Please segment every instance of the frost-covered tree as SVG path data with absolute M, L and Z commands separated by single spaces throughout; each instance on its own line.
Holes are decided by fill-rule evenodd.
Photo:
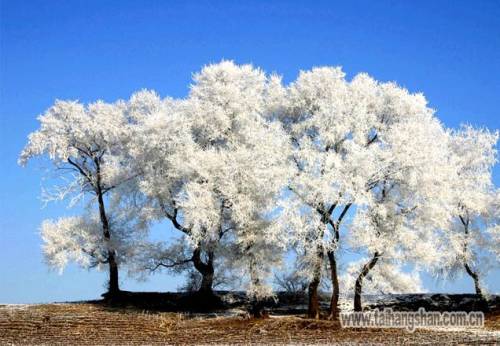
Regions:
M 341 231 L 351 210 L 367 208 L 376 200 L 375 195 L 383 190 L 383 186 L 404 176 L 408 167 L 417 166 L 412 156 L 419 158 L 433 150 L 430 142 L 409 146 L 415 130 L 417 134 L 426 130 L 419 127 L 419 121 L 432 122 L 432 111 L 428 109 L 425 99 L 421 94 L 412 94 L 392 83 L 379 83 L 365 74 L 360 74 L 348 82 L 340 68 L 324 67 L 301 73 L 298 78 L 289 88 L 280 116 L 295 146 L 293 159 L 296 165 L 296 174 L 290 185 L 292 194 L 284 215 L 284 224 L 294 230 L 294 237 L 304 254 L 303 260 L 309 264 L 309 317 L 319 317 L 318 291 L 324 259 L 328 259 L 333 290 L 330 308 L 330 316 L 335 319 L 338 315 L 339 285 L 337 267 L 337 254 L 340 245 Z M 369 214 L 359 213 L 356 217 L 365 217 Z
M 42 232 L 45 242 L 44 249 L 50 263 L 60 267 L 71 259 L 85 265 L 96 263 L 107 263 L 109 270 L 109 294 L 119 293 L 119 281 L 118 272 L 119 258 L 123 258 L 120 237 L 122 230 L 113 228 L 106 205 L 107 197 L 122 188 L 124 184 L 134 179 L 135 175 L 121 158 L 123 146 L 129 139 L 127 128 L 127 118 L 123 110 L 123 103 L 108 104 L 100 101 L 85 106 L 75 101 L 58 101 L 39 118 L 41 128 L 29 135 L 29 142 L 20 155 L 19 163 L 24 166 L 32 157 L 45 156 L 52 162 L 53 171 L 63 182 L 45 197 L 49 200 L 72 197 L 72 203 L 87 195 L 90 197 L 89 203 L 93 205 L 97 204 L 97 219 L 93 212 L 88 218 L 78 217 L 62 219 L 55 222 L 45 222 L 42 227 Z M 118 196 L 115 203 L 120 203 Z
M 211 217 L 219 220 L 217 232 L 208 234 L 205 224 L 214 221 L 201 218 L 188 221 L 186 217 L 186 209 L 180 202 L 186 199 L 189 186 L 206 182 L 211 173 L 209 167 L 202 162 L 211 160 L 201 152 L 202 148 L 197 141 L 199 117 L 204 115 L 196 112 L 197 108 L 192 99 L 182 100 L 162 99 L 153 91 L 142 91 L 131 97 L 129 112 L 134 122 L 132 129 L 134 140 L 129 143 L 128 152 L 132 162 L 141 173 L 138 186 L 147 200 L 141 214 L 143 219 L 150 221 L 168 219 L 175 229 L 179 231 L 185 242 L 173 246 L 154 244 L 143 250 L 150 254 L 141 256 L 144 269 L 167 269 L 179 272 L 193 266 L 202 278 L 199 287 L 199 293 L 211 294 L 214 280 L 217 246 L 232 225 L 223 222 L 223 214 L 226 213 L 227 203 L 223 203 Z M 211 157 L 215 163 L 217 158 Z M 203 206 L 199 205 L 201 213 Z M 182 245 L 182 251 L 177 247 Z
M 269 210 L 275 207 L 278 194 L 288 177 L 287 138 L 277 124 L 270 124 L 266 120 L 274 94 L 275 79 L 267 77 L 263 72 L 248 65 L 238 66 L 231 62 L 224 62 L 207 66 L 199 73 L 195 74 L 189 97 L 184 100 L 161 100 L 153 93 L 144 92 L 135 96 L 132 113 L 137 113 L 136 139 L 129 150 L 130 155 L 143 172 L 140 182 L 141 189 L 151 202 L 149 208 L 150 218 L 166 217 L 171 220 L 173 225 L 184 234 L 193 250 L 193 263 L 203 277 L 202 286 L 211 291 L 217 245 L 226 237 L 231 241 L 233 251 L 227 251 L 226 256 L 238 254 L 233 262 L 234 266 L 246 266 L 246 273 L 252 273 L 254 277 L 262 275 L 261 266 L 271 266 L 271 256 L 262 255 L 278 237 L 272 234 L 276 229 L 269 216 Z M 255 278 L 249 282 L 249 292 L 260 292 L 265 280 Z
M 340 237 L 340 229 L 344 219 L 355 200 L 364 198 L 369 170 L 362 166 L 368 163 L 367 148 L 376 141 L 376 132 L 372 131 L 375 119 L 372 109 L 375 109 L 373 87 L 376 83 L 364 75 L 360 75 L 350 83 L 345 80 L 343 72 L 338 68 L 324 67 L 301 73 L 296 81 L 289 87 L 281 119 L 288 130 L 295 147 L 293 159 L 296 165 L 296 174 L 289 188 L 293 192 L 290 205 L 284 219 L 287 225 L 295 231 L 295 237 L 304 254 L 303 260 L 309 263 L 309 316 L 315 318 L 319 317 L 319 307 L 317 291 L 320 283 L 323 260 L 327 255 L 331 266 L 331 275 L 333 290 L 331 305 L 332 318 L 337 315 L 339 291 L 335 251 Z
M 329 310 L 330 318 L 338 318 L 340 287 L 337 262 L 343 247 L 348 245 L 366 257 L 351 265 L 341 286 L 350 288 L 355 296 L 355 310 L 360 310 L 363 282 L 367 283 L 365 290 L 398 291 L 419 289 L 419 278 L 402 272 L 401 267 L 407 263 L 452 275 L 463 269 L 474 279 L 477 294 L 483 294 L 479 277 L 498 262 L 500 194 L 492 182 L 491 171 L 496 162 L 497 133 L 465 127 L 458 131 L 446 132 L 421 94 L 413 94 L 393 83 L 380 83 L 365 74 L 359 74 L 349 81 L 338 67 L 323 67 L 301 72 L 297 80 L 285 88 L 280 79 L 250 65 L 237 65 L 227 60 L 205 67 L 194 76 L 189 95 L 183 99 L 161 98 L 153 91 L 142 90 L 127 100 L 109 104 L 100 101 L 86 106 L 74 101 L 57 101 L 40 119 L 40 129 L 32 134 L 18 161 L 23 165 L 34 156 L 48 157 L 56 175 L 64 180 L 47 199 L 71 199 L 70 205 L 87 196 L 85 214 L 43 222 L 41 229 L 46 259 L 51 266 L 62 268 L 71 260 L 84 267 L 109 266 L 109 293 L 119 293 L 118 265 L 129 264 L 129 270 L 140 273 L 163 268 L 173 272 L 192 271 L 193 284 L 200 292 L 211 294 L 215 282 L 227 272 L 235 273 L 241 279 L 254 303 L 254 313 L 259 315 L 262 299 L 272 294 L 269 279 L 291 244 L 298 255 L 300 273 L 308 280 L 309 317 L 319 318 L 318 290 L 324 269 L 328 268 L 333 290 Z M 167 219 L 178 232 L 179 240 L 173 243 L 145 241 L 147 225 Z
M 166 219 L 170 221 L 174 228 L 180 232 L 184 239 L 191 239 L 193 232 L 191 225 L 184 222 L 183 211 L 178 202 L 185 192 L 186 187 L 189 182 L 201 179 L 197 165 L 193 158 L 197 146 L 192 137 L 192 119 L 188 110 L 189 105 L 187 101 L 168 98 L 162 99 L 153 91 L 143 90 L 133 95 L 128 103 L 127 112 L 132 120 L 131 130 L 134 140 L 129 142 L 127 148 L 127 155 L 131 164 L 141 175 L 137 180 L 138 186 L 144 197 L 140 218 L 147 222 Z M 182 271 L 193 265 L 203 278 L 199 288 L 202 293 L 211 293 L 214 274 L 214 257 L 215 251 L 213 242 L 190 242 L 189 247 L 178 248 L 183 243 L 172 246 L 159 243 L 146 245 L 136 267 L 136 271 L 166 269 L 176 272 Z M 221 231 L 220 238 L 225 233 Z
M 498 249 L 500 248 L 498 223 L 500 214 L 499 190 L 494 185 L 492 179 L 492 170 L 497 161 L 496 144 L 499 136 L 498 132 L 492 132 L 485 129 L 476 129 L 470 126 L 463 126 L 460 130 L 451 131 L 450 147 L 456 170 L 456 177 L 455 184 L 450 190 L 454 197 L 453 224 L 444 232 L 443 253 L 450 255 L 444 258 L 440 274 L 446 277 L 453 277 L 464 270 L 473 280 L 476 294 L 481 295 L 485 293 L 481 283 L 481 278 L 493 267 L 498 267 Z
M 287 183 L 289 174 L 288 139 L 279 125 L 270 123 L 266 120 L 273 104 L 275 80 L 249 65 L 238 66 L 230 61 L 207 66 L 196 76 L 189 98 L 193 120 L 192 135 L 197 148 L 190 157 L 196 168 L 198 179 L 191 180 L 186 186 L 185 193 L 179 203 L 184 212 L 184 218 L 192 229 L 191 237 L 194 242 L 217 240 L 221 231 L 227 232 L 227 236 L 233 245 L 233 250 L 229 255 L 234 257 L 233 265 L 241 270 L 248 278 L 247 292 L 258 300 L 271 293 L 267 280 L 273 266 L 279 260 L 286 244 L 281 236 L 282 229 L 273 222 L 273 214 L 280 192 Z
M 318 289 L 324 258 L 327 256 L 331 266 L 331 275 L 333 290 L 331 305 L 332 318 L 337 316 L 339 291 L 335 251 L 339 242 L 342 223 L 354 202 L 365 198 L 367 186 L 370 176 L 368 149 L 377 139 L 376 126 L 376 83 L 366 75 L 359 75 L 351 82 L 347 82 L 341 69 L 325 67 L 306 72 L 301 72 L 297 80 L 289 87 L 280 117 L 288 131 L 295 148 L 293 159 L 296 166 L 296 173 L 290 187 L 292 194 L 283 219 L 286 226 L 294 230 L 294 238 L 304 254 L 303 261 L 309 263 L 309 316 L 315 318 L 319 317 Z
M 383 149 L 376 153 L 377 161 L 382 169 L 384 178 L 370 189 L 371 194 L 365 205 L 359 206 L 352 224 L 350 242 L 354 248 L 369 253 L 371 258 L 363 264 L 355 281 L 354 294 L 354 311 L 361 311 L 361 296 L 364 280 L 376 266 L 386 263 L 392 263 L 399 266 L 407 262 L 414 262 L 418 267 L 427 268 L 437 265 L 441 250 L 433 240 L 436 236 L 435 231 L 449 226 L 452 197 L 449 191 L 452 187 L 454 172 L 448 149 L 448 136 L 445 130 L 433 116 L 432 110 L 423 108 L 419 112 L 409 113 L 386 128 L 378 137 Z M 397 292 L 402 288 L 393 287 Z

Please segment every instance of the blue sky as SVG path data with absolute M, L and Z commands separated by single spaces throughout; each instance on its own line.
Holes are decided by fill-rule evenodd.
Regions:
M 40 199 L 43 173 L 35 164 L 22 169 L 15 163 L 29 133 L 37 128 L 36 117 L 57 99 L 78 99 L 85 102 L 101 99 L 112 101 L 118 98 L 128 98 L 133 91 L 144 88 L 156 89 L 162 96 L 182 97 L 187 93 L 192 73 L 209 63 L 231 58 L 238 63 L 252 63 L 268 71 L 281 73 L 287 82 L 293 80 L 300 70 L 322 65 L 341 65 L 350 77 L 359 72 L 367 72 L 381 81 L 393 80 L 413 91 L 422 91 L 445 125 L 454 127 L 464 122 L 500 129 L 498 101 L 500 89 L 500 2 L 496 1 L 271 1 L 220 2 L 214 1 L 170 2 L 164 1 L 16 1 L 1 0 L 0 29 L 0 303 L 23 303 L 95 298 L 103 291 L 104 275 L 71 267 L 61 276 L 46 267 L 41 256 L 38 227 L 43 219 L 71 213 L 64 204 L 53 204 L 43 208 Z M 175 290 L 181 279 L 160 274 L 143 284 L 124 279 L 122 288 L 134 290 Z M 426 288 L 435 291 L 472 291 L 472 282 L 463 279 L 441 287 L 426 276 Z M 488 277 L 489 288 L 498 293 L 500 286 L 498 271 Z M 160 237 L 172 231 L 165 226 L 155 230 Z M 499 167 L 495 171 L 495 184 L 500 185 Z

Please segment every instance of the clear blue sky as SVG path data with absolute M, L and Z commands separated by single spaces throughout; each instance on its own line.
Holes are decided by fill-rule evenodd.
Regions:
M 43 209 L 39 199 L 43 174 L 33 164 L 24 169 L 17 166 L 16 159 L 29 133 L 38 127 L 36 117 L 58 98 L 88 101 L 127 98 L 133 91 L 143 88 L 153 88 L 163 96 L 169 95 L 177 97 L 186 95 L 192 73 L 205 64 L 231 58 L 239 63 L 253 63 L 268 71 L 283 74 L 286 82 L 295 78 L 299 70 L 321 65 L 342 65 L 349 76 L 364 71 L 382 81 L 393 80 L 413 91 L 423 91 L 446 126 L 456 126 L 463 122 L 500 129 L 500 1 L 271 1 L 218 2 L 198 1 L 29 1 L 1 0 L 0 93 L 0 303 L 16 303 L 93 298 L 103 292 L 104 275 L 71 267 L 62 276 L 48 270 L 42 259 L 37 228 L 43 219 L 69 213 L 64 204 L 50 205 Z M 180 280 L 161 274 L 146 283 L 139 284 L 123 279 L 124 289 L 159 290 L 175 290 Z M 461 280 L 443 287 L 426 277 L 425 283 L 429 290 L 472 291 L 471 280 Z M 500 280 L 491 274 L 487 283 L 492 291 L 500 291 Z M 500 185 L 499 168 L 495 172 L 495 182 Z M 161 228 L 160 235 L 169 231 Z

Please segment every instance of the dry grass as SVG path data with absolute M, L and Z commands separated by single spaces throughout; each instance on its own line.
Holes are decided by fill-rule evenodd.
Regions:
M 394 329 L 342 329 L 339 325 L 332 322 L 310 320 L 295 316 L 279 317 L 259 320 L 234 317 L 204 318 L 189 318 L 185 315 L 174 313 L 150 313 L 134 310 L 109 308 L 94 304 L 48 304 L 12 307 L 8 306 L 0 307 L 0 344 L 88 344 L 96 345 L 123 344 L 326 344 L 341 343 L 402 344 L 431 344 L 435 345 L 456 343 L 497 344 L 500 340 L 500 318 L 498 314 L 488 317 L 485 329 L 481 331 L 457 331 L 453 332 L 418 330 L 412 333 Z

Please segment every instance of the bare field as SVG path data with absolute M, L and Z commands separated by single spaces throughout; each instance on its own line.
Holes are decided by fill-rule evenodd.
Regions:
M 30 305 L 10 305 L 0 306 L 0 344 L 44 344 L 48 345 L 65 344 L 99 345 L 110 344 L 289 344 L 332 344 L 336 343 L 403 344 L 496 344 L 500 342 L 500 315 L 487 315 L 487 322 L 484 329 L 473 331 L 452 331 L 418 330 L 413 333 L 395 329 L 342 329 L 339 325 L 329 321 L 315 321 L 296 316 L 274 317 L 259 320 L 240 317 L 193 318 L 179 313 L 151 313 L 128 309 L 116 309 L 89 303 Z

